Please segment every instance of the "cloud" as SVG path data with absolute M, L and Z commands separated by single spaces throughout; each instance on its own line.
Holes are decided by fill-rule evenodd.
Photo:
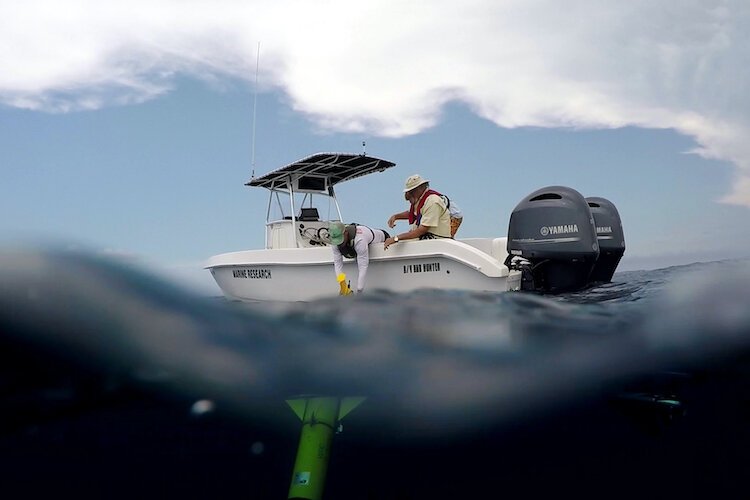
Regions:
M 445 103 L 458 100 L 500 126 L 607 128 L 626 126 L 672 128 L 694 138 L 699 146 L 694 153 L 731 162 L 737 167 L 735 182 L 721 202 L 750 206 L 750 110 L 750 4 L 745 0 L 644 0 L 498 1 L 494 0 L 350 1 L 155 1 L 101 2 L 90 0 L 49 1 L 29 0 L 0 5 L 0 102 L 11 106 L 48 111 L 67 111 L 146 101 L 170 91 L 176 74 L 209 79 L 232 77 L 253 82 L 257 42 L 261 40 L 260 79 L 265 87 L 283 90 L 294 109 L 328 130 L 361 132 L 396 137 L 420 132 L 438 123 Z

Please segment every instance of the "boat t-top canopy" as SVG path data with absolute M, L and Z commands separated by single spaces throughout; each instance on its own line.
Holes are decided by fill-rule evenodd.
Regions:
M 376 172 L 381 172 L 388 168 L 395 166 L 395 163 L 382 159 L 361 154 L 341 153 L 317 153 L 297 161 L 261 176 L 253 178 L 244 185 L 262 187 L 273 190 L 290 188 L 295 191 L 320 192 L 325 192 L 338 183 Z

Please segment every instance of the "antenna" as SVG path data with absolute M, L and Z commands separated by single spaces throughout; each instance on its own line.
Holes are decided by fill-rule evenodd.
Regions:
M 258 75 L 259 63 L 260 41 L 257 45 L 256 66 L 255 77 L 254 96 L 253 117 L 252 138 L 252 142 L 251 165 L 252 169 L 251 178 L 255 178 L 255 148 L 256 126 L 257 97 L 258 87 Z

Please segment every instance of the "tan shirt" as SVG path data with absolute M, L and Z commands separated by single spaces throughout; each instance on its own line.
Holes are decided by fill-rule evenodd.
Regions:
M 451 237 L 450 224 L 450 214 L 442 197 L 435 195 L 430 195 L 426 199 L 421 211 L 422 216 L 420 224 L 429 227 L 429 232 L 437 236 L 446 237 Z

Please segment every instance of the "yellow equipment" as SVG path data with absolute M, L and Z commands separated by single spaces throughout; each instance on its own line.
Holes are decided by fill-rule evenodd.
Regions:
M 350 287 L 350 284 L 346 281 L 346 277 L 345 273 L 339 273 L 337 277 L 338 282 L 340 287 L 340 295 L 349 295 L 353 293 Z

